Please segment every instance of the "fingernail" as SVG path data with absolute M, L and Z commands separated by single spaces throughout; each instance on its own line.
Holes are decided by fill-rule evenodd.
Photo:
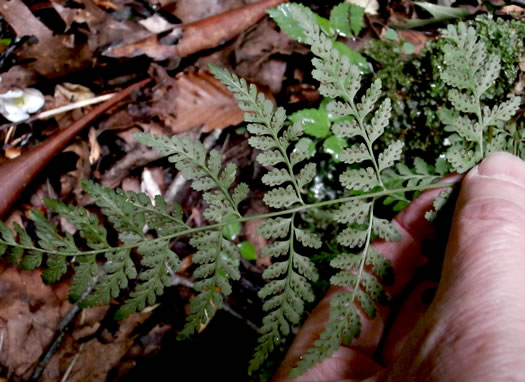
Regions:
M 486 158 L 477 166 L 470 171 L 469 175 L 501 180 L 510 182 L 525 188 L 525 162 L 519 158 L 508 153 L 499 152 L 492 154 Z

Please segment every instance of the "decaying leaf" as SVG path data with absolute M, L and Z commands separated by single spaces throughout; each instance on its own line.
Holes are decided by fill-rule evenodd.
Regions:
M 238 108 L 237 103 L 229 91 L 217 80 L 212 75 L 205 71 L 199 71 L 180 74 L 176 78 L 179 95 L 176 102 L 176 117 L 168 123 L 174 132 L 181 132 L 197 126 L 202 126 L 203 132 L 209 132 L 216 129 L 222 129 L 229 126 L 240 124 L 243 120 L 243 111 Z

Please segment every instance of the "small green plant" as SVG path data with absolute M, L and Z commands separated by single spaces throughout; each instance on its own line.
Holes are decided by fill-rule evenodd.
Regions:
M 312 285 L 320 276 L 309 256 L 323 248 L 321 233 L 313 231 L 307 223 L 309 215 L 323 209 L 339 228 L 337 232 L 323 235 L 336 235 L 337 255 L 329 262 L 335 271 L 329 283 L 346 288 L 331 300 L 330 320 L 320 337 L 292 371 L 292 376 L 297 376 L 329 356 L 343 343 L 350 343 L 359 336 L 362 312 L 369 318 L 375 317 L 377 305 L 388 303 L 388 297 L 383 288 L 393 277 L 391 263 L 370 244 L 375 237 L 390 241 L 398 240 L 400 235 L 394 224 L 378 213 L 379 204 L 393 204 L 396 210 L 406 207 L 415 193 L 432 188 L 447 188 L 452 184 L 435 184 L 449 170 L 443 157 L 432 166 L 417 158 L 412 169 L 400 161 L 404 142 L 395 140 L 379 150 L 377 143 L 384 133 L 391 115 L 391 100 L 382 96 L 382 82 L 377 79 L 369 86 L 362 86 L 361 70 L 337 46 L 332 36 L 310 10 L 295 4 L 286 4 L 286 14 L 294 20 L 294 27 L 313 51 L 313 77 L 320 83 L 319 92 L 330 100 L 325 109 L 338 118 L 331 126 L 333 135 L 346 143 L 338 157 L 344 167 L 338 178 L 344 191 L 342 197 L 309 203 L 305 197 L 307 187 L 316 175 L 318 167 L 308 154 L 309 142 L 301 139 L 305 129 L 302 118 L 288 124 L 284 107 L 277 108 L 252 85 L 223 69 L 213 66 L 209 69 L 234 95 L 245 112 L 250 145 L 260 151 L 256 160 L 267 169 L 261 181 L 270 188 L 262 199 L 273 211 L 265 215 L 242 216 L 238 206 L 249 194 L 248 185 L 236 181 L 237 167 L 231 163 L 224 163 L 218 150 L 207 152 L 203 144 L 184 138 L 137 133 L 137 141 L 154 148 L 167 157 L 202 196 L 207 205 L 204 215 L 208 225 L 193 228 L 186 224 L 183 213 L 177 205 L 169 207 L 160 195 L 153 201 L 144 194 L 111 190 L 86 181 L 82 185 L 118 233 L 119 245 L 111 245 L 106 228 L 100 225 L 98 217 L 84 209 L 45 199 L 49 210 L 65 218 L 78 229 L 79 236 L 63 235 L 40 212 L 32 211 L 29 216 L 37 235 L 33 239 L 22 226 L 14 225 L 15 234 L 4 224 L 0 222 L 0 252 L 25 269 L 33 269 L 46 263 L 43 276 L 46 282 L 57 282 L 72 267 L 71 299 L 84 307 L 108 303 L 128 288 L 130 280 L 136 280 L 135 287 L 116 314 L 117 318 L 123 318 L 152 304 L 169 284 L 180 263 L 178 255 L 170 249 L 174 240 L 187 236 L 196 251 L 192 258 L 197 267 L 193 274 L 199 294 L 192 299 L 186 325 L 179 335 L 181 339 L 193 335 L 209 322 L 231 292 L 231 283 L 239 279 L 240 249 L 232 240 L 240 225 L 250 220 L 265 219 L 258 232 L 271 242 L 263 250 L 274 262 L 262 273 L 267 283 L 259 292 L 266 315 L 262 321 L 259 341 L 249 368 L 251 373 L 261 367 L 269 355 L 302 319 L 306 303 L 315 301 Z M 518 97 L 512 97 L 501 104 L 486 106 L 487 92 L 499 74 L 499 56 L 488 53 L 473 28 L 461 23 L 450 27 L 442 34 L 446 41 L 443 48 L 447 64 L 441 76 L 449 86 L 450 111 L 445 120 L 452 144 L 445 156 L 454 169 L 464 172 L 494 150 L 504 149 L 524 158 L 524 132 L 508 122 L 521 105 Z M 438 209 L 447 195 L 442 194 L 433 205 Z M 133 250 L 141 255 L 139 265 L 132 255 Z M 156 235 L 149 239 L 145 232 Z

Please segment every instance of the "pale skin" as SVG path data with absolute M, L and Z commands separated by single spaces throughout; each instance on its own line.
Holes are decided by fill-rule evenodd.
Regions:
M 453 219 L 441 277 L 435 297 L 429 307 L 422 302 L 421 294 L 431 285 L 427 282 L 414 287 L 403 302 L 395 317 L 390 317 L 392 310 L 388 307 L 380 308 L 377 317 L 371 321 L 363 316 L 363 325 L 360 336 L 351 346 L 342 346 L 330 357 L 293 382 L 361 381 L 371 382 L 396 381 L 525 381 L 525 162 L 508 154 L 498 153 L 491 155 L 467 174 L 463 180 Z M 386 289 L 392 298 L 404 294 L 417 269 L 427 260 L 421 253 L 421 241 L 432 233 L 432 226 L 422 218 L 425 210 L 429 210 L 435 191 L 422 195 L 395 219 L 404 237 L 399 243 L 377 243 L 377 248 L 391 259 L 396 275 L 394 284 Z M 331 289 L 301 328 L 273 382 L 285 382 L 290 370 L 318 337 L 328 319 L 329 299 L 337 290 Z M 394 322 L 386 332 L 384 322 Z

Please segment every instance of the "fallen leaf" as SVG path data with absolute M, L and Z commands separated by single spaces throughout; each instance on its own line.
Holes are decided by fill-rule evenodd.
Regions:
M 0 363 L 6 370 L 7 377 L 11 380 L 26 380 L 30 377 L 33 367 L 37 362 L 44 351 L 53 339 L 58 324 L 71 307 L 67 297 L 68 289 L 65 283 L 48 286 L 42 280 L 40 271 L 23 271 L 14 266 L 0 265 L 0 336 L 2 340 L 2 348 L 0 352 Z
M 164 60 L 177 57 L 185 57 L 203 50 L 215 48 L 232 39 L 266 16 L 266 10 L 282 3 L 287 0 L 260 0 L 260 1 L 213 16 L 176 27 L 171 30 L 127 44 L 122 44 L 116 47 L 109 47 L 103 54 L 110 57 L 133 57 L 144 54 L 156 60 Z
M 64 83 L 56 85 L 54 95 L 55 99 L 55 103 L 54 107 L 57 107 L 72 103 L 90 99 L 96 95 L 87 87 L 77 84 L 70 83 L 65 81 Z
M 417 54 L 422 50 L 426 43 L 429 38 L 425 33 L 412 30 L 398 30 L 397 33 L 401 39 L 412 44 L 414 47 L 414 53 Z
M 514 15 L 521 16 L 525 14 L 525 8 L 515 5 L 509 5 L 502 7 L 498 12 L 498 13 L 505 14 L 509 14 Z
M 91 165 L 98 161 L 100 159 L 101 153 L 101 148 L 98 142 L 97 138 L 97 134 L 96 130 L 92 127 L 90 127 L 88 135 L 90 150 L 89 156 L 88 160 Z
M 202 131 L 209 132 L 215 129 L 222 129 L 226 127 L 239 124 L 243 121 L 244 112 L 238 108 L 237 102 L 226 88 L 207 71 L 180 73 L 176 78 L 179 95 L 176 100 L 176 108 L 177 112 L 175 118 L 169 121 L 169 127 L 175 132 L 179 132 L 187 130 L 197 126 L 202 126 Z
M 21 0 L 2 1 L 0 8 L 0 13 L 6 21 L 13 29 L 19 37 L 29 35 L 36 37 L 37 42 L 33 44 L 27 43 L 18 53 L 18 58 L 30 62 L 22 68 L 16 66 L 1 75 L 1 80 L 0 90 L 9 88 L 13 86 L 24 87 L 33 82 L 40 76 L 49 78 L 53 78 L 66 72 L 84 67 L 91 62 L 92 55 L 85 45 L 69 48 L 66 35 L 56 35 L 39 20 Z

